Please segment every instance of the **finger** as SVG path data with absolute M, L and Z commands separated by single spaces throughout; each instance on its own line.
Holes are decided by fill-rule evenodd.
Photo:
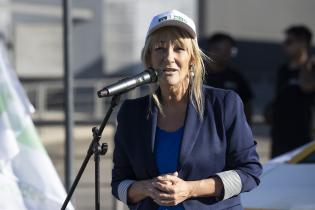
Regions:
M 154 200 L 158 201 L 159 202 L 166 202 L 173 201 L 175 200 L 175 196 L 174 194 L 170 194 L 161 192 L 155 192 L 152 196 L 151 198 Z
M 163 176 L 158 176 L 156 179 L 159 181 L 172 181 L 170 182 L 175 183 L 179 181 L 181 179 L 179 178 L 178 177 L 173 175 L 168 174 Z
M 178 204 L 175 200 L 169 200 L 171 201 L 165 200 L 154 200 L 155 202 L 161 206 L 174 206 Z
M 173 174 L 172 172 L 172 175 L 178 177 L 178 172 L 176 170 Z
M 171 202 L 167 202 L 158 200 L 152 200 L 160 206 L 173 206 L 169 203 Z
M 176 200 L 175 195 L 176 194 L 162 193 L 160 194 L 159 195 L 159 200 L 164 201 L 172 201 Z
M 153 186 L 149 188 L 149 197 L 151 197 L 153 199 L 159 199 L 160 195 L 160 194 L 165 193 L 161 191 Z
M 155 183 L 157 183 L 165 185 L 171 185 L 174 184 L 170 181 L 164 180 L 156 180 Z
M 157 177 L 164 177 L 168 175 L 177 176 L 178 176 L 178 172 L 176 170 L 175 172 L 163 174 Z
M 155 200 L 162 201 L 162 200 L 167 201 L 175 200 L 175 196 L 174 194 L 162 193 L 164 192 L 160 192 L 156 194 L 154 198 Z
M 152 184 L 154 185 L 153 186 L 157 188 L 159 190 L 163 192 L 172 193 L 176 192 L 175 191 L 174 188 L 172 184 L 164 184 L 160 182 L 156 182 Z
M 151 183 L 153 187 L 158 187 L 155 185 L 159 184 L 157 185 L 161 185 L 170 186 L 174 184 L 170 181 L 164 180 L 159 179 L 155 178 L 153 182 L 151 182 Z
M 156 200 L 152 200 L 160 206 L 161 206 L 165 205 L 160 202 L 160 201 Z

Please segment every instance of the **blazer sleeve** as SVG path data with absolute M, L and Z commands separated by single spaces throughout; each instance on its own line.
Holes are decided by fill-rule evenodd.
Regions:
M 126 197 L 128 189 L 122 189 L 126 192 L 121 192 L 123 184 L 120 183 L 126 183 L 127 180 L 135 180 L 135 176 L 130 163 L 126 150 L 124 146 L 124 142 L 126 139 L 127 127 L 125 126 L 127 123 L 126 121 L 128 117 L 126 102 L 122 104 L 122 105 L 118 113 L 117 118 L 117 123 L 118 123 L 116 131 L 114 138 L 115 147 L 113 153 L 113 160 L 112 179 L 111 181 L 112 193 L 117 199 L 122 200 L 127 200 L 127 198 L 122 198 L 122 193 Z
M 239 175 L 241 179 L 242 185 L 241 192 L 245 192 L 249 191 L 259 185 L 260 180 L 259 177 L 262 172 L 262 167 L 259 161 L 258 155 L 256 151 L 256 143 L 253 139 L 251 129 L 248 124 L 245 116 L 244 111 L 243 104 L 239 96 L 233 91 L 229 91 L 225 96 L 224 101 L 224 110 L 225 108 L 224 116 L 226 133 L 227 145 L 226 163 L 227 169 L 231 170 L 235 170 Z

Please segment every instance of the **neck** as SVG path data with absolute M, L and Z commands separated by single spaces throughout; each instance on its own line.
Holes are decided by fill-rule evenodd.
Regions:
M 303 65 L 307 62 L 308 58 L 308 54 L 307 50 L 304 50 L 302 53 L 292 58 L 290 62 L 290 65 L 294 67 Z
M 171 86 L 160 86 L 161 92 L 162 104 L 165 105 L 172 105 L 186 103 L 188 100 L 188 83 L 186 82 L 180 83 L 182 84 Z

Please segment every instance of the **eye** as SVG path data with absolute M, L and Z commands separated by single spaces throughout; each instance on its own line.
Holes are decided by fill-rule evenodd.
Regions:
M 174 49 L 176 51 L 185 51 L 185 48 L 184 48 L 180 46 L 175 46 Z
M 165 49 L 165 47 L 159 46 L 158 46 L 154 48 L 154 51 L 161 51 Z

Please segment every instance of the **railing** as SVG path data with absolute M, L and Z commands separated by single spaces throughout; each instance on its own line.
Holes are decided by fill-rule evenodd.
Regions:
M 64 119 L 64 112 L 63 108 L 64 106 L 63 81 L 37 81 L 35 82 L 23 82 L 23 85 L 30 99 L 36 110 L 33 116 L 34 123 L 62 123 Z M 121 79 L 122 78 L 116 77 L 115 78 L 103 79 L 76 79 L 74 82 L 74 118 L 77 123 L 83 123 L 98 122 L 102 120 L 110 103 L 110 98 L 98 98 L 97 91 L 103 88 L 103 87 Z M 141 96 L 143 91 L 138 88 L 122 95 L 121 101 L 127 98 L 135 98 Z M 117 107 L 111 118 L 113 121 L 116 117 L 117 111 L 120 107 Z
M 36 110 L 32 117 L 36 125 L 55 124 L 62 124 L 64 121 L 64 94 L 63 81 L 22 81 L 24 87 L 30 99 Z M 74 113 L 74 118 L 77 124 L 80 123 L 98 123 L 103 119 L 110 104 L 111 98 L 98 98 L 97 91 L 103 88 L 103 87 L 121 79 L 122 78 L 116 77 L 117 78 L 101 79 L 76 79 L 74 82 L 74 102 L 75 106 Z M 121 102 L 127 98 L 135 98 L 141 96 L 142 90 L 138 88 L 122 95 Z M 123 210 L 127 208 L 120 202 L 112 197 L 111 206 L 111 210 Z M 116 117 L 119 107 L 117 107 L 110 118 L 111 123 L 115 122 Z

